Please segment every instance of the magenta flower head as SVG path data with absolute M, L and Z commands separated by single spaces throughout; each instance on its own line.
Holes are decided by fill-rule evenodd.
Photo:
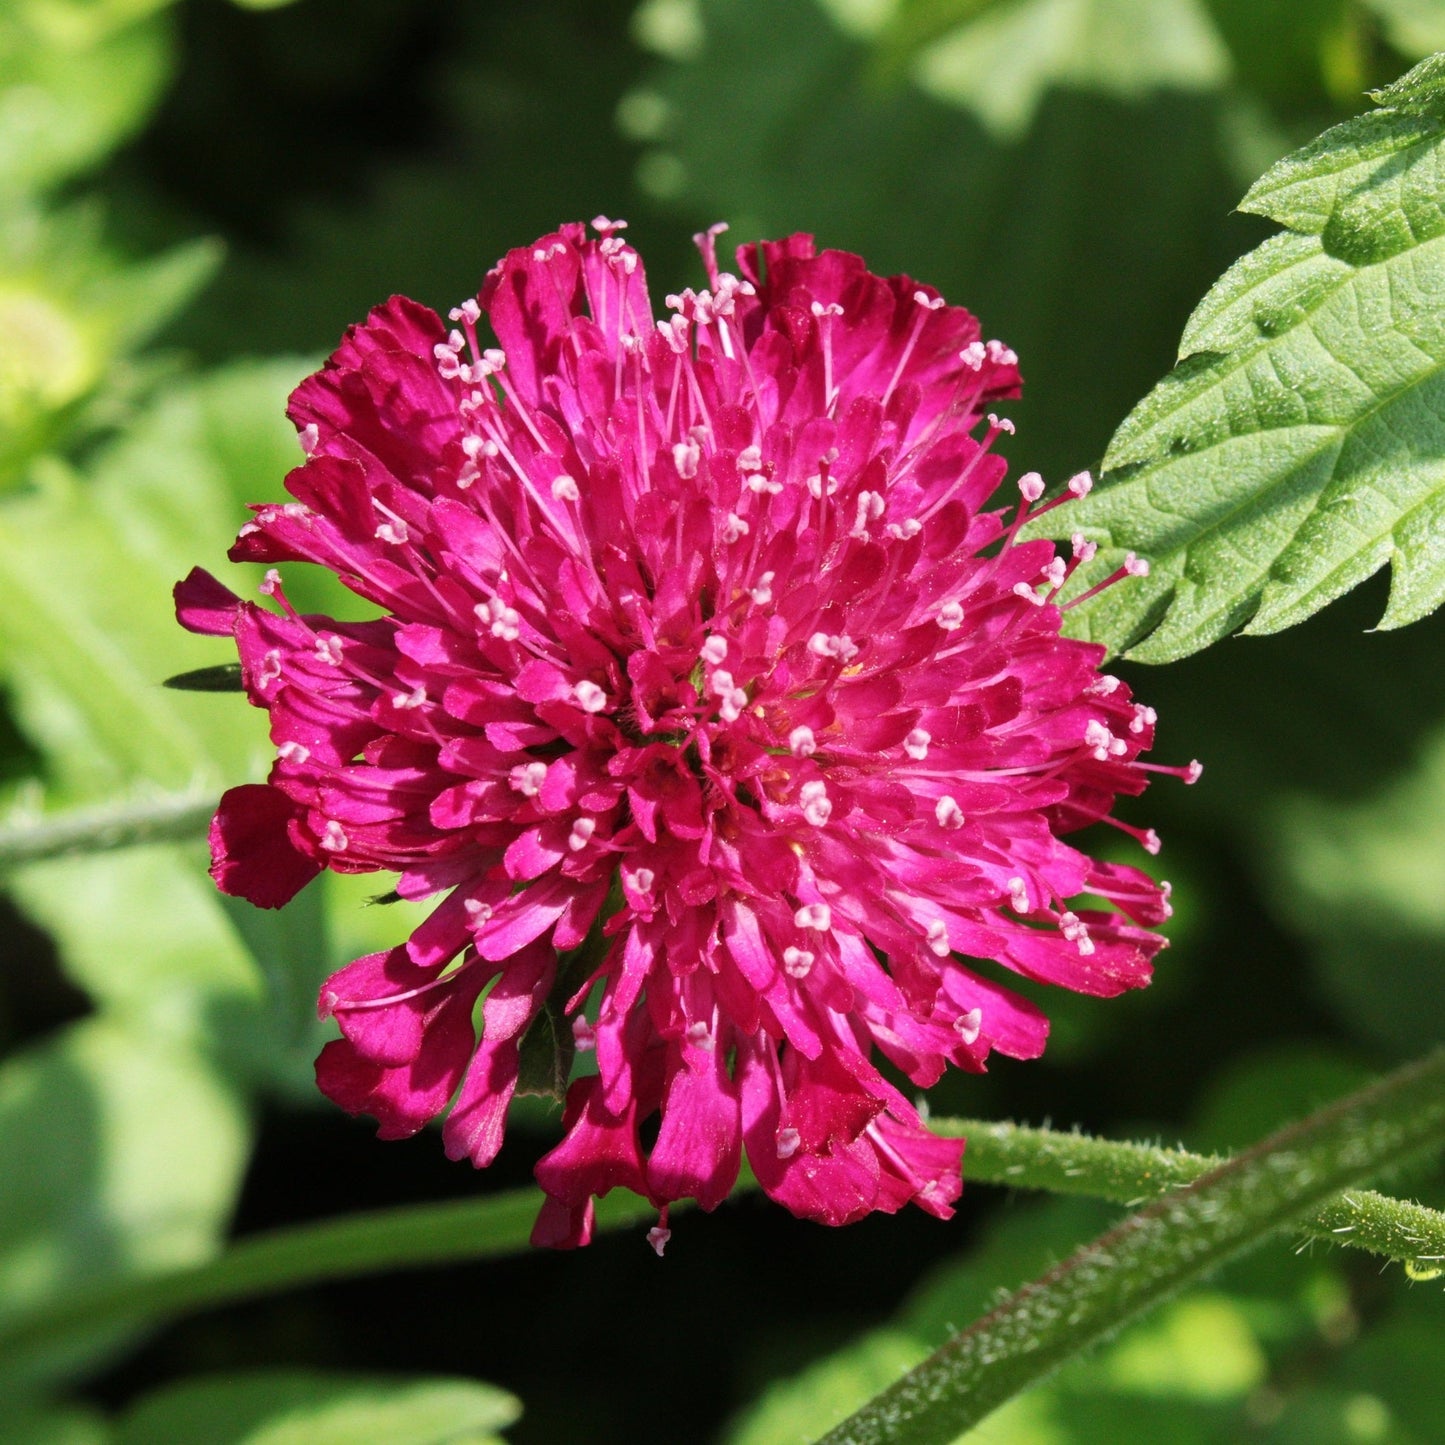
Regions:
M 521 1067 L 540 1049 L 567 1086 L 563 1137 L 535 1170 L 546 1196 L 534 1242 L 569 1247 L 590 1239 L 594 1197 L 624 1185 L 657 1204 L 660 1253 L 671 1200 L 717 1206 L 735 1183 L 744 1149 L 763 1190 L 797 1215 L 835 1225 L 911 1203 L 946 1218 L 959 1194 L 962 1141 L 932 1135 L 896 1079 L 927 1088 L 951 1065 L 979 1072 L 991 1051 L 1026 1059 L 1044 1048 L 1046 1018 L 999 980 L 999 970 L 1101 996 L 1147 983 L 1168 890 L 1135 868 L 1093 860 L 1062 840 L 1145 787 L 1155 714 L 1099 668 L 1102 648 L 1061 636 L 1062 592 L 1093 546 L 1077 537 L 1069 560 L 1019 530 L 1048 506 L 1037 474 L 1023 476 L 1015 506 L 987 509 L 1007 467 L 991 448 L 1012 425 L 985 412 L 1020 386 L 1015 355 L 928 288 L 797 236 L 739 250 L 737 276 L 718 269 L 712 232 L 699 238 L 710 286 L 667 298 L 668 320 L 654 321 L 640 257 L 602 217 L 509 253 L 450 320 L 400 297 L 376 309 L 290 400 L 306 461 L 285 479 L 292 502 L 258 507 L 231 552 L 234 560 L 327 567 L 381 614 L 362 623 L 296 614 L 272 570 L 253 605 L 197 570 L 176 589 L 180 621 L 192 631 L 235 637 L 249 701 L 268 711 L 277 757 L 268 781 L 226 793 L 210 834 L 217 884 L 262 906 L 281 906 L 320 871 L 397 873 L 400 896 L 437 902 L 409 939 L 333 974 L 319 1001 L 341 1030 L 316 1063 L 322 1092 L 400 1139 L 442 1114 L 446 1153 L 484 1166 L 496 1156 Z

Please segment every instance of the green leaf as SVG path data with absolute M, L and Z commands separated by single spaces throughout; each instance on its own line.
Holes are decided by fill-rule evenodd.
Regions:
M 161 16 L 113 28 L 117 4 L 81 6 L 22 0 L 0 15 L 0 194 L 49 188 L 97 163 L 141 126 L 168 80 L 172 57 L 171 29 Z M 137 16 L 157 7 L 152 2 L 128 6 Z
M 0 1065 L 0 1318 L 8 1322 L 61 1293 L 129 1275 L 171 1270 L 206 1259 L 220 1242 L 245 1163 L 249 1130 L 237 1100 L 206 1063 L 173 1042 L 126 1029 L 117 1022 L 91 1018 Z M 68 1367 L 114 1336 L 117 1321 L 86 1320 L 53 1350 L 40 1351 L 22 1365 L 25 1376 Z M 22 1367 L 7 1355 L 0 1373 Z
M 955 28 L 922 48 L 913 61 L 913 73 L 926 94 L 971 110 L 996 135 L 1016 138 L 1028 129 L 1041 98 L 1050 87 L 1067 86 L 1136 99 L 1164 89 L 1204 91 L 1222 88 L 1229 75 L 1228 55 L 1197 0 L 1016 0 L 1012 3 L 979 4 L 976 0 L 959 0 L 947 8 L 930 2 L 930 28 L 937 27 L 949 8 L 955 13 Z M 894 24 L 907 27 L 917 6 L 903 6 Z
M 1324 1195 L 1445 1140 L 1445 1050 L 1265 1140 L 1186 1188 L 1131 1217 L 995 1308 L 860 1411 L 820 1438 L 824 1445 L 940 1445 L 981 1421 L 996 1407 L 1228 1259 L 1248 1250 L 1316 1204 Z
M 1421 58 L 1445 49 L 1445 11 L 1436 0 L 1366 0 L 1366 5 L 1382 22 L 1389 41 L 1401 54 L 1410 58 Z
M 224 547 L 245 516 L 241 499 L 276 495 L 279 479 L 296 459 L 294 436 L 284 417 L 284 395 L 300 369 L 296 363 L 239 364 L 189 385 L 172 388 L 103 455 L 86 479 L 52 466 L 45 491 L 0 506 L 0 655 L 19 724 L 45 756 L 56 795 L 71 800 L 112 795 L 143 780 L 174 790 L 207 791 L 262 775 L 269 754 L 264 717 L 239 699 L 166 691 L 160 683 L 178 670 L 228 661 L 224 640 L 189 636 L 175 624 L 170 589 L 197 562 L 224 573 Z
M 1430 612 L 1445 599 L 1445 198 L 1445 77 L 1439 60 L 1426 62 L 1377 97 L 1382 109 L 1336 127 L 1276 165 L 1253 186 L 1240 207 L 1289 227 L 1238 262 L 1205 297 L 1186 328 L 1180 363 L 1128 416 L 1108 448 L 1100 487 L 1059 522 L 1116 550 L 1133 549 L 1152 560 L 1151 577 L 1110 589 L 1084 610 L 1083 631 L 1139 660 L 1160 662 L 1190 654 L 1234 630 L 1269 633 L 1300 622 L 1389 562 L 1393 570 L 1390 600 L 1380 627 L 1399 627 Z
M 0 1445 L 112 1445 L 111 1432 L 103 1416 L 96 1410 L 73 1407 L 30 1407 L 12 1404 L 7 1412 L 7 1418 L 0 1420 Z
M 19 482 L 33 458 L 45 451 L 70 446 L 134 404 L 134 394 L 145 381 L 145 369 L 126 362 L 128 354 L 152 336 L 210 279 L 219 261 L 219 248 L 212 242 L 189 243 L 142 263 L 123 265 L 106 248 L 99 209 L 83 204 L 50 215 L 24 205 L 0 208 L 0 327 L 8 340 L 0 364 L 0 488 Z
M 1348 805 L 1304 797 L 1289 798 L 1273 812 L 1261 852 L 1261 864 L 1278 883 L 1271 893 L 1285 921 L 1313 945 L 1323 992 L 1355 1035 L 1395 1050 L 1410 1051 L 1445 1035 L 1445 994 L 1439 986 L 1445 943 L 1445 733 L 1438 732 L 1427 743 L 1418 765 L 1373 796 Z
M 116 1445 L 303 1445 L 485 1445 L 500 1441 L 495 1432 L 514 1422 L 521 1414 L 521 1402 L 498 1388 L 471 1380 L 374 1376 L 294 1370 L 279 1370 L 188 1380 L 153 1393 L 125 1413 L 115 1438 Z

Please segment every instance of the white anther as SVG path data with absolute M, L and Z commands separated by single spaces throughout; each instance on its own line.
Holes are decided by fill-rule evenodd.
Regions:
M 1015 876 L 1009 879 L 1008 884 L 1010 903 L 1017 913 L 1026 913 L 1030 911 L 1030 901 L 1026 883 L 1022 877 Z
M 1045 598 L 1041 595 L 1029 584 L 1025 582 L 1015 583 L 1011 590 L 1015 596 L 1036 606 L 1044 606 Z
M 329 665 L 338 666 L 342 662 L 343 640 L 338 634 L 328 633 L 317 636 L 315 646 L 315 654 L 318 660 Z
M 935 919 L 928 925 L 926 937 L 929 948 L 937 957 L 946 957 L 951 952 L 946 925 L 942 920 Z
M 597 825 L 594 818 L 584 816 L 575 820 L 571 829 L 568 840 L 569 850 L 574 852 L 581 851 L 587 845 L 594 833 Z
M 282 581 L 279 571 L 273 567 L 265 572 L 262 582 L 258 586 L 258 591 L 262 594 L 268 596 L 275 596 L 282 589 Z
M 727 656 L 728 644 L 726 639 L 717 635 L 712 635 L 704 643 L 700 652 L 701 659 L 707 664 L 716 666 L 722 663 Z
M 750 445 L 739 452 L 736 462 L 737 469 L 741 473 L 755 473 L 761 470 L 763 465 L 760 447 L 756 445 Z
M 1154 708 L 1138 703 L 1133 703 L 1134 715 L 1128 726 L 1131 733 L 1140 734 L 1148 727 L 1154 726 L 1157 721 L 1157 713 Z
M 1018 483 L 1019 490 L 1024 499 L 1030 504 L 1038 500 L 1044 492 L 1044 482 L 1039 472 L 1028 472 L 1019 478 Z
M 750 532 L 749 524 L 735 513 L 727 513 L 723 530 L 722 539 L 725 544 L 730 545 L 735 543 Z
M 1109 729 L 1102 723 L 1097 720 L 1091 720 L 1085 729 L 1084 744 L 1092 750 L 1094 758 L 1099 761 L 1107 761 L 1115 740 Z
M 534 249 L 533 256 L 534 261 L 545 262 L 566 253 L 566 245 L 560 241 L 556 241 L 547 246 Z
M 794 728 L 789 734 L 788 743 L 791 754 L 796 757 L 810 757 L 817 751 L 817 745 L 815 735 L 812 729 L 804 724 Z
M 1120 680 L 1113 675 L 1102 674 L 1097 678 L 1085 689 L 1086 695 L 1109 696 L 1120 686 Z
M 600 214 L 593 218 L 590 224 L 600 235 L 609 237 L 615 232 L 627 229 L 628 221 L 621 219 L 609 219 L 604 215 Z
M 962 624 L 964 620 L 964 611 L 960 603 L 956 601 L 950 601 L 942 606 L 936 618 L 937 625 L 945 631 L 957 630 Z
M 950 795 L 945 794 L 938 799 L 935 806 L 935 819 L 940 826 L 950 829 L 962 828 L 966 821 L 965 816 L 956 800 Z
M 671 1230 L 659 1225 L 651 1228 L 646 1236 L 648 1244 L 652 1247 L 658 1257 L 662 1257 L 666 1246 L 671 1237 Z
M 321 848 L 330 852 L 345 852 L 349 846 L 349 838 L 339 823 L 334 820 L 329 820 L 326 825 L 320 841 Z
M 772 584 L 776 572 L 768 571 L 761 574 L 758 583 L 749 589 L 749 594 L 756 605 L 761 606 L 770 605 L 773 599 Z
M 469 298 L 456 307 L 451 309 L 449 313 L 449 319 L 455 322 L 464 322 L 474 325 L 480 318 L 481 312 L 477 300 Z
M 314 423 L 309 423 L 298 433 L 298 441 L 303 454 L 309 457 L 314 456 L 319 449 L 320 441 L 318 426 Z
M 707 1023 L 703 1021 L 696 1021 L 687 1027 L 686 1036 L 689 1042 L 695 1047 L 707 1052 L 712 1052 L 715 1047 L 715 1040 Z
M 293 740 L 289 740 L 280 744 L 277 750 L 279 759 L 297 765 L 301 765 L 307 762 L 310 756 L 310 750 L 302 744 Z
M 538 794 L 545 780 L 547 772 L 547 765 L 539 761 L 516 765 L 510 770 L 508 780 L 511 788 L 526 797 L 533 797 Z
M 794 920 L 797 927 L 826 933 L 831 927 L 831 909 L 826 903 L 809 903 L 801 906 L 795 911 Z
M 425 704 L 429 700 L 424 686 L 419 685 L 408 693 L 395 693 L 392 697 L 393 706 L 400 710 L 408 710 L 417 708 Z
M 801 1139 L 800 1132 L 796 1128 L 789 1127 L 779 1130 L 776 1141 L 776 1152 L 779 1159 L 785 1160 L 792 1157 L 800 1147 Z
M 1183 781 L 1186 785 L 1192 785 L 1198 781 L 1203 771 L 1203 764 L 1197 759 L 1191 761 L 1186 768 Z
M 650 893 L 654 885 L 655 877 L 653 870 L 644 867 L 640 867 L 633 871 L 630 877 L 631 886 L 639 893 Z
M 772 496 L 779 494 L 783 488 L 783 483 L 771 477 L 764 470 L 746 474 L 745 483 L 749 491 L 755 494 L 766 494 Z
M 998 340 L 989 340 L 986 345 L 986 351 L 990 360 L 999 365 L 1007 366 L 1016 364 L 1018 360 L 1017 354 L 1010 348 Z
M 571 1026 L 574 1048 L 579 1054 L 594 1050 L 596 1045 L 595 1028 L 585 1016 L 579 1015 L 572 1020 Z
M 970 343 L 960 351 L 959 358 L 970 370 L 977 371 L 981 370 L 986 357 L 986 349 L 983 343 L 978 340 Z
M 1066 484 L 1066 490 L 1076 498 L 1081 498 L 1087 495 L 1093 488 L 1093 479 L 1090 472 L 1086 470 L 1078 473 L 1071 477 Z
M 1150 565 L 1148 561 L 1131 552 L 1127 552 L 1123 564 L 1123 570 L 1127 575 L 1141 578 L 1149 575 Z
M 573 696 L 578 705 L 587 713 L 594 714 L 603 710 L 607 705 L 607 697 L 602 688 L 592 681 L 584 679 L 573 686 Z
M 906 541 L 917 535 L 922 529 L 922 523 L 916 519 L 910 518 L 900 523 L 889 523 L 885 528 L 886 534 L 897 540 Z
M 913 728 L 904 740 L 904 748 L 909 757 L 917 761 L 921 761 L 927 758 L 931 736 L 927 731 L 921 728 Z
M 1057 556 L 1041 570 L 1041 574 L 1052 589 L 1059 589 L 1065 580 L 1066 564 L 1063 558 Z
M 955 1018 L 953 1025 L 961 1040 L 967 1046 L 972 1046 L 978 1039 L 981 1031 L 982 1019 L 982 1010 L 976 1007 Z
M 1089 956 L 1094 953 L 1095 947 L 1087 926 L 1072 911 L 1065 911 L 1060 918 L 1060 930 L 1065 940 L 1074 943 L 1081 956 Z
M 513 608 L 499 602 L 493 607 L 490 625 L 490 632 L 493 637 L 505 641 L 515 641 L 520 635 L 520 614 Z
M 833 805 L 827 796 L 826 784 L 819 780 L 812 780 L 803 784 L 799 794 L 799 799 L 805 819 L 814 826 L 822 827 L 826 823 L 831 815 Z
M 1007 418 L 1002 418 L 990 413 L 987 418 L 991 427 L 997 431 L 1012 435 L 1016 430 L 1014 423 Z
M 309 507 L 302 503 L 293 501 L 283 504 L 281 508 L 282 515 L 289 520 L 298 521 L 309 524 L 314 515 Z
M 880 518 L 885 510 L 885 501 L 881 494 L 866 490 L 858 495 L 856 504 L 855 521 L 850 535 L 857 537 L 866 536 L 867 524 Z
M 403 545 L 409 540 L 409 530 L 404 522 L 399 520 L 385 522 L 377 527 L 374 534 L 375 538 L 392 545 Z
M 684 316 L 674 316 L 666 320 L 656 321 L 656 330 L 663 336 L 672 352 L 677 355 L 681 355 L 688 350 L 689 321 Z
M 474 928 L 480 927 L 491 919 L 494 911 L 491 905 L 481 900 L 473 898 L 466 898 L 463 904 L 464 910 L 467 914 L 470 925 Z
M 825 480 L 819 472 L 808 477 L 806 484 L 809 492 L 814 499 L 821 499 L 826 491 L 826 495 L 831 496 L 836 493 L 838 485 L 837 480 L 830 476 Z
M 580 499 L 580 490 L 575 479 L 569 475 L 563 474 L 556 477 L 551 484 L 551 494 L 554 499 L 570 503 L 577 503 Z
M 733 688 L 722 699 L 719 710 L 719 715 L 724 722 L 736 722 L 748 705 L 748 696 L 745 690 L 741 688 Z
M 1084 534 L 1075 532 L 1071 537 L 1072 554 L 1075 561 L 1082 565 L 1092 560 L 1097 551 L 1097 544 L 1085 538 Z
M 720 668 L 712 674 L 709 685 L 709 689 L 714 696 L 727 697 L 736 687 L 735 680 L 729 671 Z
M 945 303 L 942 296 L 930 296 L 924 291 L 920 289 L 915 291 L 912 298 L 917 304 L 926 309 L 935 311 L 943 307 Z
M 433 355 L 438 364 L 438 371 L 443 379 L 454 379 L 460 376 L 462 368 L 456 351 L 444 343 L 439 343 L 433 347 Z
M 844 310 L 839 303 L 821 303 L 815 300 L 810 305 L 811 314 L 816 318 L 843 316 Z
M 695 439 L 674 444 L 672 451 L 675 466 L 681 478 L 690 479 L 696 476 L 701 456 L 701 449 Z
M 802 979 L 810 972 L 815 960 L 815 954 L 811 951 L 793 946 L 789 946 L 784 949 L 783 958 L 784 970 L 793 979 Z
M 1157 855 L 1161 849 L 1161 841 L 1156 831 L 1151 828 L 1146 830 L 1141 840 L 1142 847 L 1151 855 Z
M 810 638 L 807 645 L 809 651 L 820 658 L 838 658 L 846 664 L 858 655 L 859 648 L 847 634 L 829 635 L 820 631 L 814 633 Z

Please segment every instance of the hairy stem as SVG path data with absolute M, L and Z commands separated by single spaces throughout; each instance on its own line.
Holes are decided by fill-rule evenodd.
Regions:
M 214 1261 L 168 1272 L 99 1284 L 0 1325 L 0 1357 L 15 1365 L 98 1328 L 136 1326 L 199 1309 L 275 1293 L 323 1281 L 461 1260 L 476 1260 L 524 1252 L 541 1195 L 529 1187 L 475 1200 L 381 1210 L 282 1229 L 242 1239 Z M 938 1133 L 969 1138 L 966 1169 L 970 1181 L 1094 1197 L 1132 1205 L 1187 1184 L 1221 1165 L 1218 1159 L 1148 1145 L 1100 1140 L 1080 1134 L 963 1119 L 932 1119 Z M 1300 1221 L 1306 1237 L 1364 1248 L 1405 1263 L 1445 1257 L 1445 1213 L 1367 1191 L 1352 1191 L 1321 1206 Z M 598 1230 L 630 1227 L 653 1217 L 653 1206 L 629 1194 L 616 1193 L 598 1204 Z M 738 1190 L 757 1187 L 746 1172 Z
M 74 810 L 31 819 L 13 816 L 0 825 L 0 871 L 65 856 L 111 850 L 139 844 L 182 841 L 203 838 L 216 805 L 214 797 L 199 798 L 189 793 Z
M 817 1445 L 941 1445 L 977 1424 L 995 1408 L 1209 1271 L 1310 1212 L 1340 1190 L 1445 1139 L 1445 1051 L 1441 1051 L 1291 1126 L 1131 1216 L 995 1308 L 826 1435 Z

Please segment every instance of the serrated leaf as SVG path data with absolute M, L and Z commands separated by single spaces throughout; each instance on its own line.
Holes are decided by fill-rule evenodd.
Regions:
M 277 1445 L 485 1445 L 499 1440 L 495 1433 L 520 1417 L 522 1405 L 504 1390 L 473 1380 L 364 1375 L 295 1370 L 275 1370 L 188 1380 L 148 1395 L 126 1413 L 117 1432 L 116 1445 Z
M 1202 301 L 1186 328 L 1180 364 L 1128 416 L 1108 448 L 1101 485 L 1060 524 L 1151 559 L 1148 582 L 1111 589 L 1088 611 L 1087 634 L 1142 661 L 1167 661 L 1196 651 L 1232 631 L 1274 632 L 1303 620 L 1387 564 L 1393 568 L 1391 596 L 1380 627 L 1398 627 L 1425 615 L 1445 600 L 1445 121 L 1445 61 L 1429 61 L 1380 94 L 1385 109 L 1340 125 L 1277 164 L 1251 189 L 1241 207 L 1289 227 L 1235 264 Z

